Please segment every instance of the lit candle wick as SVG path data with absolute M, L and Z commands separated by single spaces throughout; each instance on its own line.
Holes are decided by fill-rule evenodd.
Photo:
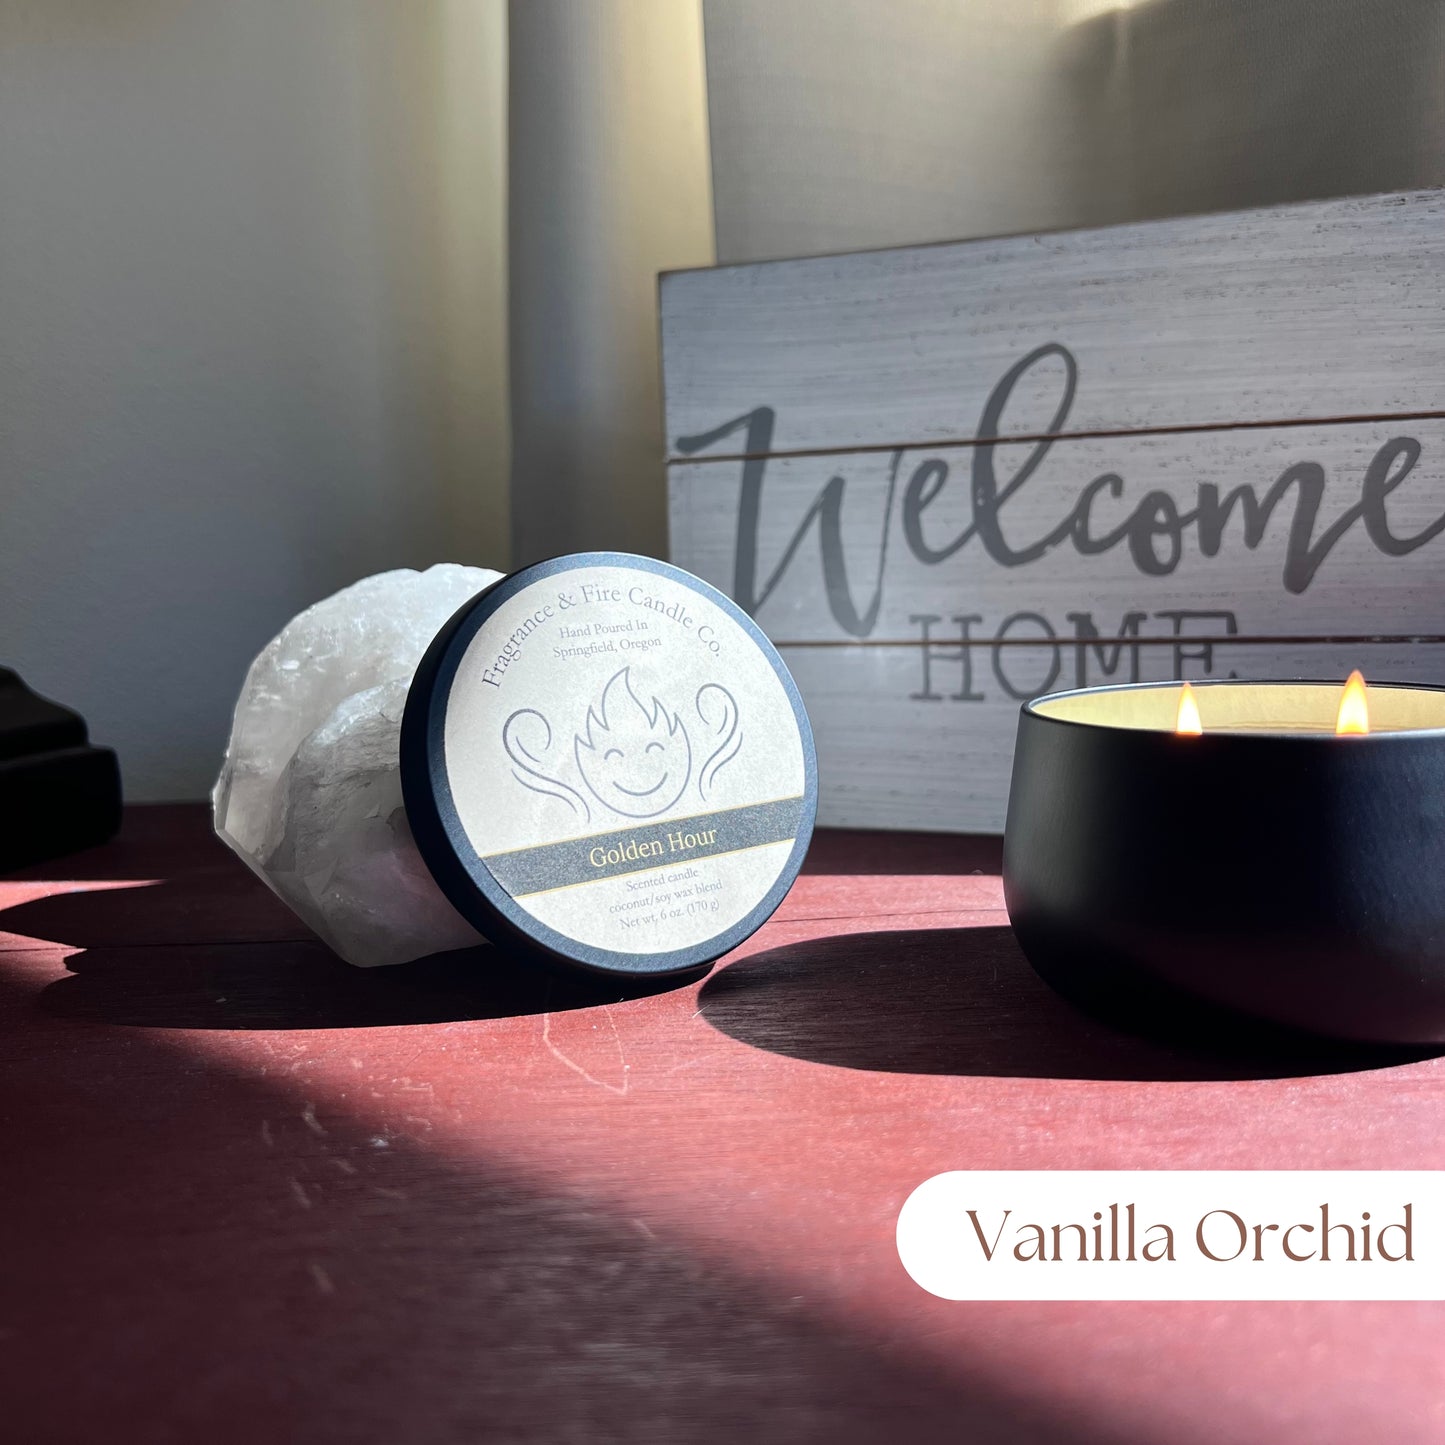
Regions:
M 1181 688 L 1176 718 L 1175 732 L 1180 735 L 1197 736 L 1202 734 L 1202 724 L 1199 711 L 1193 690 L 1188 681 L 1183 681 Z
M 1367 735 L 1370 731 L 1366 685 L 1360 670 L 1353 670 L 1343 689 L 1338 710 L 1335 728 L 1336 735 Z

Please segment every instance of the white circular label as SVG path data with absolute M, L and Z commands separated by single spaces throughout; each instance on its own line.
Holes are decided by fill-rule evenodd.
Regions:
M 743 921 L 769 895 L 790 857 L 805 814 L 808 768 L 792 700 L 772 661 L 743 626 L 711 599 L 671 576 L 622 565 L 587 565 L 552 572 L 504 600 L 473 635 L 451 681 L 444 721 L 445 766 L 457 820 L 495 882 L 517 908 L 546 927 L 590 947 L 626 954 L 661 954 L 698 945 Z

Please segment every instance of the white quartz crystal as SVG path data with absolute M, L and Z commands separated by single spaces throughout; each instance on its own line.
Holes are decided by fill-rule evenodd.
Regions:
M 462 604 L 502 574 L 447 563 L 419 572 L 404 569 L 371 576 L 312 606 L 294 618 L 252 663 L 237 704 L 222 770 L 213 792 L 214 823 L 218 835 L 341 957 L 361 967 L 397 963 L 481 941 L 437 887 L 417 850 L 405 814 L 399 770 L 399 733 L 407 692 L 416 667 L 437 632 Z

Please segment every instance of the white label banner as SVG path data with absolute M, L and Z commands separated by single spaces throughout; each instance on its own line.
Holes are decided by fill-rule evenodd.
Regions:
M 1445 1173 L 1437 1171 L 1260 1171 L 954 1171 L 931 1177 L 912 1192 L 899 1214 L 896 1243 L 903 1267 L 920 1287 L 942 1298 L 960 1300 L 1429 1300 L 1445 1298 Z

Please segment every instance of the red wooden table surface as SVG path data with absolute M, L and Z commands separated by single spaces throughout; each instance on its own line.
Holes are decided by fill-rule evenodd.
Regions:
M 0 882 L 0 1066 L 4 1183 L 0 1196 L 0 1433 L 18 1442 L 57 1441 L 898 1440 L 1085 1442 L 1409 1442 L 1445 1439 L 1445 1304 L 944 1303 L 905 1276 L 892 1243 L 898 1207 L 922 1179 L 952 1168 L 1441 1168 L 1445 1163 L 1445 1059 L 1376 1068 L 1329 1058 L 1280 1063 L 1141 1043 L 1077 1016 L 1033 979 L 1007 931 L 994 841 L 824 833 L 780 913 L 704 983 L 616 1002 L 616 992 L 547 982 L 486 951 L 366 974 L 338 963 L 212 839 L 201 808 L 132 809 L 117 843 Z

